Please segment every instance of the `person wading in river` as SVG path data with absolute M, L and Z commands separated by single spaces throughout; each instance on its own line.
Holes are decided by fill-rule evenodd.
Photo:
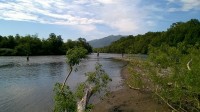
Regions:
M 27 55 L 27 61 L 29 61 L 29 55 Z

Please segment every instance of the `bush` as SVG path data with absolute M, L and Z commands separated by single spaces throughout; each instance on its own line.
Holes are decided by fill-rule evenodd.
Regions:
M 183 111 L 200 111 L 200 58 L 200 50 L 198 47 L 192 46 L 186 50 L 188 52 L 183 53 L 181 48 L 177 47 L 172 47 L 164 45 L 159 48 L 150 47 L 150 51 L 149 56 L 150 61 L 154 63 L 154 66 L 151 71 L 151 78 L 153 81 L 155 86 L 155 90 L 156 94 L 158 94 L 168 103 L 178 110 Z M 160 71 L 167 71 L 168 69 L 168 72 L 164 74 Z M 189 64 L 190 60 L 192 60 L 191 63 L 190 62 Z
M 7 48 L 0 48 L 0 56 L 11 56 L 15 55 L 15 50 Z
M 71 112 L 75 112 L 76 110 L 76 99 L 74 95 L 71 91 L 69 87 L 70 86 L 64 86 L 64 87 L 61 91 L 62 84 L 60 83 L 56 83 L 54 89 L 55 95 L 54 99 L 55 103 L 54 108 L 54 112 L 66 112 L 64 111 Z

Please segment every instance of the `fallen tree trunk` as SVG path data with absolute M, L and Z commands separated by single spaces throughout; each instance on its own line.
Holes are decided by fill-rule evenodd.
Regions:
M 77 102 L 77 112 L 85 112 L 86 107 L 90 98 L 92 95 L 92 88 L 90 87 L 91 88 L 87 88 L 85 92 L 85 94 L 81 100 Z

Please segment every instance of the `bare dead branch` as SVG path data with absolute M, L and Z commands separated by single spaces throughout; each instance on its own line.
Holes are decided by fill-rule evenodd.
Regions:
M 187 64 L 188 71 L 189 70 L 191 70 L 190 65 L 191 61 L 192 63 L 192 58 Z

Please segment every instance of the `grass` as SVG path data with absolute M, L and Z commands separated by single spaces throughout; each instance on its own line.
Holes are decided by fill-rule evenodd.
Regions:
M 129 75 L 127 81 L 128 86 L 132 87 L 130 88 L 139 89 L 143 89 L 148 88 L 148 84 L 149 80 L 146 69 L 145 70 L 145 65 L 146 61 L 145 60 L 133 57 L 129 57 L 129 63 L 127 68 L 128 68 Z

